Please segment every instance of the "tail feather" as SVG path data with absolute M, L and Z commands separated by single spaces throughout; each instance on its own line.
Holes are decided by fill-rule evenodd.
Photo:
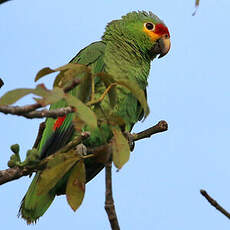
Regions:
M 18 216 L 20 216 L 27 221 L 27 224 L 36 223 L 39 217 L 43 215 L 47 209 L 48 209 L 55 197 L 55 192 L 52 190 L 47 193 L 48 194 L 37 195 L 37 182 L 39 178 L 39 173 L 37 173 L 33 179 L 33 180 L 26 194 L 22 200 L 19 211 Z

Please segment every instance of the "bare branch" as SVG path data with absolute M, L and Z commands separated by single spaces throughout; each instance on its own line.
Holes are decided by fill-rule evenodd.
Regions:
M 1 185 L 8 182 L 21 178 L 21 177 L 29 175 L 32 171 L 27 168 L 22 168 L 24 169 L 17 167 L 13 167 L 15 168 L 9 168 L 5 170 L 1 170 L 0 173 L 0 185 Z
M 155 125 L 150 128 L 147 129 L 143 131 L 136 134 L 132 134 L 133 138 L 133 141 L 138 141 L 138 140 L 151 137 L 152 135 L 157 133 L 167 131 L 168 129 L 168 125 L 166 121 L 162 120 L 163 121 L 157 122 L 159 123 Z
M 0 106 L 0 112 L 4 113 L 4 114 L 21 115 L 28 113 L 37 109 L 43 106 L 39 105 L 41 104 L 36 103 L 34 104 L 23 106 Z
M 120 229 L 116 213 L 114 203 L 112 192 L 112 177 L 111 172 L 112 162 L 110 161 L 106 164 L 105 168 L 106 172 L 105 174 L 106 184 L 106 192 L 105 209 L 107 213 L 109 221 L 110 221 L 111 229 L 114 230 L 120 230 Z
M 33 119 L 36 118 L 41 118 L 50 117 L 55 118 L 63 116 L 74 112 L 74 108 L 73 108 L 69 106 L 68 107 L 56 109 L 54 110 L 48 110 L 46 109 L 38 111 L 33 111 L 29 113 L 21 115 L 27 118 Z
M 37 111 L 25 112 L 24 111 L 30 110 L 34 110 L 34 108 L 38 107 L 39 109 L 40 105 L 36 103 L 31 105 L 19 107 L 20 106 L 0 106 L 0 112 L 4 113 L 5 114 L 17 115 L 22 116 L 26 118 L 32 119 L 37 118 L 41 118 L 50 117 L 55 118 L 66 115 L 69 113 L 75 112 L 73 108 L 68 106 L 68 107 L 56 109 L 54 110 L 48 110 L 46 109 Z
M 230 213 L 225 210 L 222 206 L 218 204 L 218 202 L 211 197 L 205 190 L 200 190 L 200 193 L 207 199 L 209 203 L 213 206 L 224 215 L 228 218 L 230 219 Z

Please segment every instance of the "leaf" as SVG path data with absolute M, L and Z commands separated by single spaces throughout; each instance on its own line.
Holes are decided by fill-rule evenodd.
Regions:
M 52 90 L 48 90 L 45 86 L 44 84 L 40 84 L 38 85 L 37 85 L 35 89 L 33 89 L 32 93 L 38 96 L 42 97 L 46 97 L 51 91 Z
M 0 105 L 8 105 L 12 104 L 16 102 L 23 97 L 31 93 L 43 97 L 41 96 L 46 96 L 51 91 L 47 89 L 46 89 L 44 85 L 42 84 L 38 85 L 37 86 L 35 89 L 21 88 L 13 90 L 10 91 L 3 95 L 0 99 Z
M 82 74 L 91 73 L 90 68 L 89 68 L 85 65 L 78 64 L 74 63 L 70 63 L 55 69 L 55 73 L 56 71 L 60 71 L 60 72 L 57 76 L 54 82 L 54 86 L 63 87 L 70 82 L 75 78 L 80 76 Z
M 54 86 L 62 87 L 67 83 L 68 83 L 73 80 L 76 76 L 81 74 L 84 73 L 90 73 L 90 68 L 85 65 L 78 64 L 74 63 L 70 63 L 63 66 L 59 67 L 55 69 L 52 69 L 48 67 L 46 67 L 40 70 L 37 74 L 35 78 L 35 82 L 45 76 L 51 73 L 57 72 L 61 71 L 60 72 L 57 76 L 54 82 Z
M 65 98 L 67 102 L 70 106 L 72 106 L 76 108 L 76 113 L 80 120 L 81 120 L 91 127 L 91 128 L 95 129 L 97 126 L 97 119 L 95 113 L 87 106 L 83 103 L 77 98 L 69 94 L 65 96 Z
M 75 153 L 77 152 L 73 150 L 68 151 L 70 152 L 64 153 L 59 153 L 52 155 L 48 161 L 46 168 L 41 172 L 38 182 L 38 195 L 44 194 L 50 191 L 59 181 L 71 168 L 81 157 Z
M 57 102 L 63 98 L 64 98 L 65 94 L 64 94 L 63 90 L 57 87 L 54 87 L 54 89 L 47 92 L 42 99 L 35 99 L 37 102 L 43 106 L 45 106 L 49 104 L 52 104 Z
M 33 92 L 34 89 L 22 88 L 18 89 L 12 90 L 3 95 L 0 99 L 0 103 L 1 107 L 3 105 L 10 105 L 16 102 L 23 97 Z
M 121 131 L 118 127 L 112 127 L 113 137 L 112 141 L 113 157 L 113 161 L 115 165 L 118 169 L 121 169 L 125 163 L 129 160 L 130 154 L 130 150 L 129 145 L 127 140 L 123 135 Z
M 71 173 L 68 180 L 66 188 L 66 197 L 69 204 L 74 211 L 78 210 L 77 209 L 81 204 L 83 200 L 85 192 L 85 187 L 86 175 L 84 161 L 82 160 L 80 160 L 74 167 L 71 171 Z
M 147 117 L 149 113 L 149 109 L 144 92 L 138 85 L 136 82 L 129 80 L 117 80 L 116 83 L 125 87 L 131 91 L 131 92 L 137 99 L 140 103 L 144 111 L 145 116 L 143 117 L 145 118 Z
M 44 76 L 57 71 L 54 70 L 49 68 L 50 67 L 46 67 L 42 69 L 37 73 L 37 74 L 34 81 L 36 82 L 37 81 L 41 78 L 44 77 Z

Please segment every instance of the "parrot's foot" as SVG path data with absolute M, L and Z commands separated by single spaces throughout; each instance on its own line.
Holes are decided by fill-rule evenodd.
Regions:
M 79 154 L 82 156 L 86 156 L 87 154 L 87 149 L 85 145 L 83 144 L 78 144 L 75 149 L 76 149 L 76 150 L 78 153 Z

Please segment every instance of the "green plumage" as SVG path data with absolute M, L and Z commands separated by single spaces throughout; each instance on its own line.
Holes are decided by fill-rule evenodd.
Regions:
M 77 63 L 86 65 L 92 68 L 92 73 L 106 72 L 111 75 L 116 79 L 133 81 L 138 84 L 142 90 L 146 90 L 147 82 L 147 78 L 149 74 L 151 60 L 156 57 L 157 53 L 152 52 L 152 48 L 155 44 L 143 30 L 143 24 L 146 22 L 151 22 L 155 24 L 163 22 L 152 13 L 148 13 L 144 12 L 133 12 L 122 17 L 122 19 L 113 21 L 107 25 L 106 30 L 101 41 L 93 43 L 82 50 L 70 61 L 73 63 Z M 125 121 L 125 130 L 130 131 L 134 124 L 143 117 L 143 112 L 139 103 L 130 91 L 120 86 L 116 86 L 117 98 L 116 104 L 112 106 L 107 95 L 99 106 L 94 106 L 93 109 L 98 118 L 104 118 L 108 113 L 120 117 Z M 36 222 L 39 217 L 43 215 L 50 205 L 57 194 L 65 193 L 65 188 L 66 178 L 64 178 L 47 194 L 37 195 L 37 180 L 39 180 L 39 171 L 35 176 L 21 204 L 20 211 L 20 215 L 30 223 Z M 75 134 L 72 124 L 72 114 L 68 114 L 65 119 L 61 127 L 54 131 L 53 127 L 56 120 L 51 118 L 46 119 L 46 127 L 39 145 L 39 149 L 42 158 L 52 154 L 71 140 Z M 87 146 L 96 146 L 104 144 L 111 138 L 112 134 L 105 122 L 91 133 L 91 137 L 83 143 Z M 90 180 L 105 166 L 101 163 L 95 162 L 92 158 L 85 161 L 86 167 L 86 181 Z M 97 99 L 106 89 L 104 84 L 99 78 L 95 78 L 95 98 Z M 50 110 L 67 106 L 63 100 L 55 104 L 51 105 Z M 78 96 L 78 87 L 70 92 L 73 96 Z M 85 126 L 84 131 L 90 128 Z

